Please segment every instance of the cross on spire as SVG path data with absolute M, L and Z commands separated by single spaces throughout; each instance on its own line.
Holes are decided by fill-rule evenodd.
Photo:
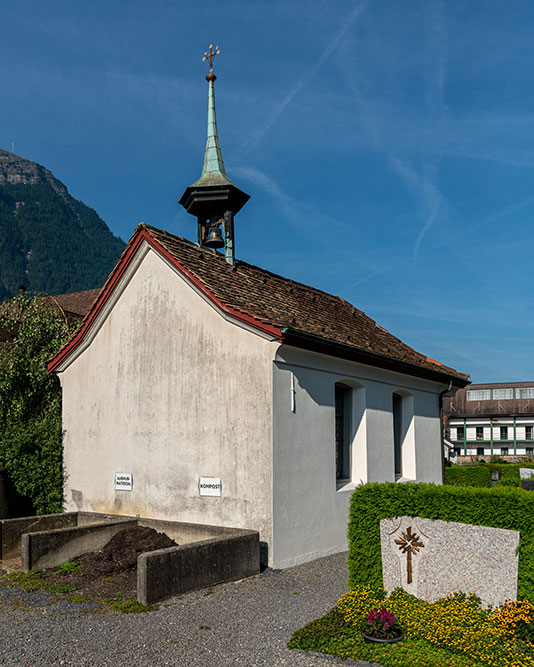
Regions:
M 218 44 L 215 48 L 215 51 L 213 51 L 213 44 L 210 44 L 209 49 L 209 51 L 204 52 L 204 56 L 202 59 L 203 62 L 207 60 L 209 60 L 210 67 L 209 74 L 213 74 L 213 61 L 215 57 L 215 56 L 220 54 L 220 50 Z

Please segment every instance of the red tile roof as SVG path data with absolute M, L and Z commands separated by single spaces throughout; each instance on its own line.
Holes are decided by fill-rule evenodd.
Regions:
M 290 344 L 317 350 L 331 355 L 352 358 L 363 363 L 391 367 L 400 372 L 425 376 L 443 382 L 452 380 L 456 386 L 465 386 L 468 376 L 420 354 L 392 335 L 359 310 L 343 299 L 238 260 L 235 266 L 229 265 L 221 254 L 180 237 L 142 223 L 138 225 L 126 248 L 75 338 L 81 339 L 94 318 L 134 253 L 142 237 L 168 256 L 179 269 L 221 307 L 234 315 Z M 73 339 L 48 363 L 51 371 L 63 360 L 77 342 Z
M 80 318 L 84 318 L 87 314 L 100 293 L 101 288 L 84 291 L 57 295 L 47 297 L 47 300 L 53 304 L 58 306 L 64 311 L 67 316 L 72 316 Z

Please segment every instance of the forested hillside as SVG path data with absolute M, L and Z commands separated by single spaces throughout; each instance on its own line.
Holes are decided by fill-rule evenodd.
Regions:
M 84 290 L 101 287 L 125 245 L 121 239 L 113 235 L 105 223 L 95 211 L 71 196 L 64 185 L 42 166 L 0 149 L 0 301 L 17 293 L 19 285 L 24 285 L 28 290 L 41 291 L 53 294 Z

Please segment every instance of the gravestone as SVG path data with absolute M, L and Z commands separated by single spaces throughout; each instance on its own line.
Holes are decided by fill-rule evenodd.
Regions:
M 519 468 L 521 487 L 523 490 L 534 491 L 534 468 Z
M 383 519 L 380 523 L 383 584 L 388 593 L 399 586 L 415 596 L 431 602 L 454 592 L 474 593 L 480 597 L 484 606 L 490 605 L 497 606 L 517 597 L 518 556 L 516 552 L 520 538 L 519 532 L 489 527 L 403 516 L 392 519 Z

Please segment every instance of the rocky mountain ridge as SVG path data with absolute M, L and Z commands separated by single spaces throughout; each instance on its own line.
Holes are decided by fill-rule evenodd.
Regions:
M 30 291 L 46 292 L 51 294 L 93 289 L 102 285 L 125 245 L 123 241 L 113 235 L 105 223 L 95 211 L 71 196 L 66 186 L 43 166 L 4 150 L 0 149 L 0 299 L 8 298 L 17 292 L 22 283 Z

